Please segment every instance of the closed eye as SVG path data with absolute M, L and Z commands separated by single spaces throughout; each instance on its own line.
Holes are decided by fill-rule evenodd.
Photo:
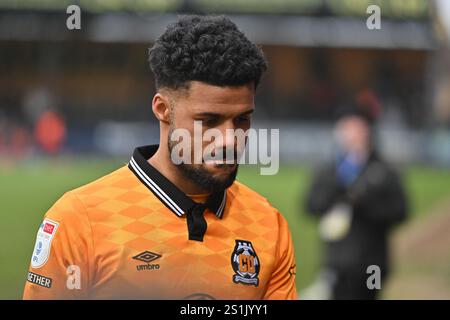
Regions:
M 222 121 L 226 120 L 226 119 L 223 115 L 216 113 L 205 112 L 197 115 L 196 121 L 202 121 L 202 125 L 206 127 L 210 127 L 210 128 L 218 126 L 221 122 Z M 251 114 L 253 113 L 254 109 L 250 109 L 240 114 L 235 118 L 233 120 L 236 124 L 243 125 L 248 123 L 251 119 Z
M 249 116 L 245 116 L 243 117 L 239 117 L 234 120 L 238 123 L 245 123 L 250 121 L 251 119 L 251 117 Z
M 202 125 L 208 127 L 214 127 L 218 125 L 220 120 L 221 119 L 217 117 L 213 117 L 211 118 L 207 118 L 197 119 L 197 121 L 202 121 Z

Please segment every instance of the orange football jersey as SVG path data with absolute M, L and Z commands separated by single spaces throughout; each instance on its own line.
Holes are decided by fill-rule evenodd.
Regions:
M 136 149 L 128 165 L 117 170 L 91 183 L 66 193 L 47 212 L 39 229 L 24 292 L 24 299 L 193 299 L 205 297 L 211 299 L 296 299 L 294 250 L 289 229 L 285 219 L 266 199 L 237 181 L 230 187 L 222 192 L 204 196 L 187 196 L 146 161 L 154 154 L 158 146 L 147 146 Z

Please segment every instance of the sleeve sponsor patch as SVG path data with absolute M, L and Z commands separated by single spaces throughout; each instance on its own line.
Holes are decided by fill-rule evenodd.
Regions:
M 28 272 L 28 274 L 27 281 L 34 284 L 44 287 L 49 288 L 51 288 L 52 283 L 52 279 L 47 277 L 36 274 L 32 272 Z
M 58 223 L 45 218 L 40 226 L 38 231 L 35 245 L 32 256 L 31 263 L 32 268 L 39 268 L 45 265 L 48 260 L 50 254 L 51 244 L 53 238 L 57 231 Z

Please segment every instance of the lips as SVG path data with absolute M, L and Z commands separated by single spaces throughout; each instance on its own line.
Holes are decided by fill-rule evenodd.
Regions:
M 218 165 L 227 166 L 234 166 L 237 162 L 237 160 L 235 158 L 232 163 L 228 162 L 227 164 L 226 160 L 221 160 L 209 159 L 202 161 L 206 164 L 212 164 L 218 166 Z
M 227 170 L 225 171 L 234 170 L 237 166 L 237 164 L 236 163 L 228 164 L 221 162 L 223 161 L 218 162 L 214 161 L 209 161 L 204 163 L 209 167 L 211 167 L 218 170 Z
M 235 151 L 232 152 L 233 156 L 232 159 L 227 159 L 227 153 L 224 151 L 222 155 L 224 156 L 219 159 L 215 159 L 215 153 L 209 154 L 204 155 L 203 160 L 202 158 L 203 163 L 210 164 L 228 166 L 233 166 L 237 164 L 238 162 L 238 153 Z

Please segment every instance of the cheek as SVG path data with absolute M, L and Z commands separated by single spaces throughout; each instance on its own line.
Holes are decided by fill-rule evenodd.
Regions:
M 173 124 L 175 128 L 180 128 L 188 130 L 188 131 L 193 133 L 194 129 L 194 120 L 191 119 L 185 116 L 179 115 L 175 115 L 174 117 Z
M 347 131 L 342 131 L 337 135 L 337 139 L 341 146 L 348 150 L 350 150 L 358 144 L 358 138 L 354 133 L 352 130 L 345 130 Z
M 350 132 L 350 137 L 351 137 L 350 141 L 354 144 L 361 145 L 365 144 L 366 138 L 367 140 L 367 135 L 365 131 L 358 128 L 353 128 Z
M 175 117 L 175 118 L 172 124 L 172 129 L 175 131 L 179 130 L 184 139 L 187 134 L 187 138 L 193 143 L 195 130 L 194 129 L 194 121 L 189 119 L 179 117 Z M 201 135 L 201 130 L 200 133 Z

